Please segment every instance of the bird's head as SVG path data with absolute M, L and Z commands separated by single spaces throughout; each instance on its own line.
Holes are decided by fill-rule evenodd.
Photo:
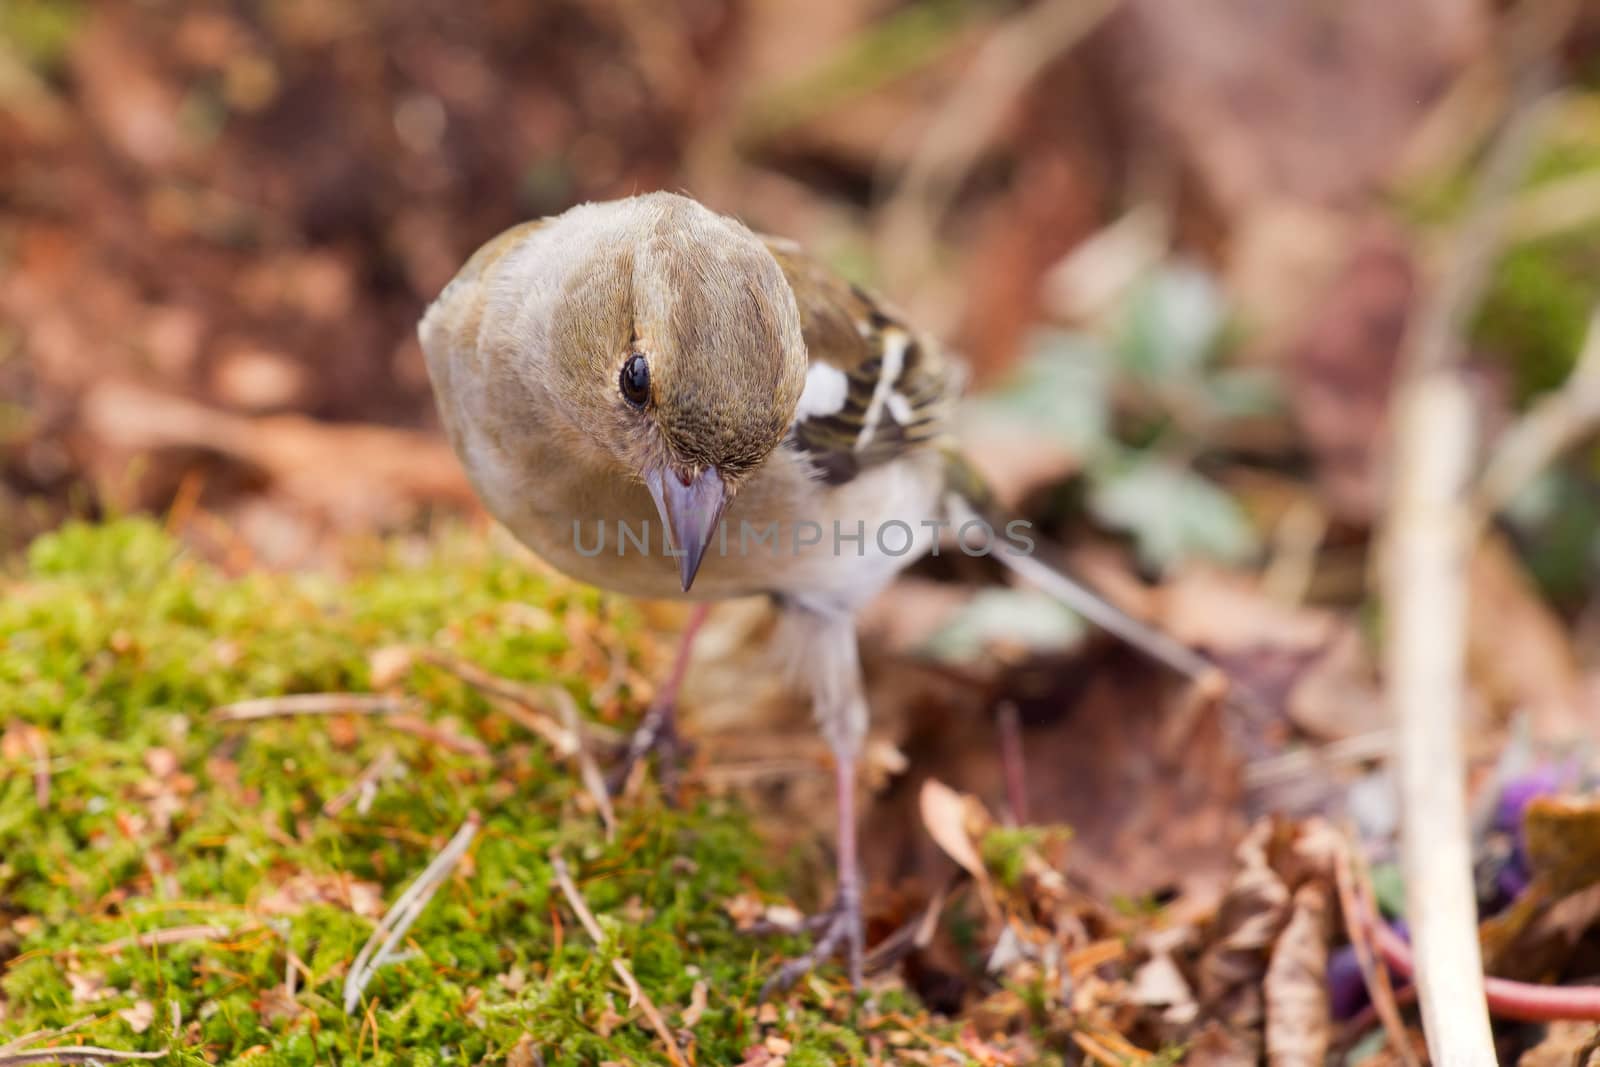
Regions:
M 775 258 L 753 232 L 683 196 L 654 194 L 603 206 L 611 210 L 594 215 L 584 255 L 567 272 L 549 329 L 555 389 L 574 426 L 616 473 L 640 481 L 650 492 L 680 556 L 682 586 L 687 591 L 723 513 L 742 482 L 778 445 L 793 418 L 805 381 L 807 358 L 794 296 Z

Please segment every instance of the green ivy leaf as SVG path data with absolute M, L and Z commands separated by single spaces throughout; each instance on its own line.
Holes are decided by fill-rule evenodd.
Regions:
M 1247 559 L 1259 549 L 1256 533 L 1236 501 L 1212 482 L 1184 468 L 1159 458 L 1143 458 L 1113 473 L 1100 475 L 1090 497 L 1091 508 L 1100 521 L 1133 534 L 1142 561 L 1163 571 L 1184 560 L 1198 556 L 1238 563 Z
M 1057 441 L 1078 453 L 1090 453 L 1104 444 L 1109 436 L 1109 398 L 1112 359 L 1108 351 L 1094 338 L 1063 331 L 1044 331 L 1034 337 L 1033 348 L 1002 386 L 973 400 L 968 409 L 970 418 Z
M 1046 594 L 1032 590 L 988 589 L 979 593 L 925 643 L 925 652 L 940 659 L 955 662 L 974 659 L 992 644 L 1004 643 L 1042 651 L 1068 648 L 1082 640 L 1087 632 L 1085 623 L 1074 613 Z
M 1210 274 L 1194 266 L 1178 264 L 1165 266 L 1140 284 L 1130 296 L 1116 353 L 1126 370 L 1138 376 L 1151 379 L 1196 377 L 1214 352 L 1226 319 L 1226 310 L 1220 290 Z

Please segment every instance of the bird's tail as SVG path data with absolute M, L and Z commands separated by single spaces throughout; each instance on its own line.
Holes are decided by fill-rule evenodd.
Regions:
M 1054 598 L 1085 620 L 1177 672 L 1195 680 L 1214 685 L 1225 681 L 1218 667 L 1201 654 L 1144 621 L 1139 620 L 1060 568 L 1040 557 L 1037 542 L 1030 552 L 1014 551 L 1004 547 L 993 554 L 997 560 L 1025 582 Z M 946 451 L 948 505 L 957 528 L 970 518 L 979 519 L 993 530 L 1011 529 L 1011 517 L 1004 515 L 987 483 L 966 458 L 954 449 Z

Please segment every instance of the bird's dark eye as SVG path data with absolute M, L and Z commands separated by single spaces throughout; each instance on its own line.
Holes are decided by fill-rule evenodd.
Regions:
M 619 381 L 621 393 L 626 401 L 636 407 L 642 408 L 648 401 L 650 394 L 650 374 L 648 362 L 643 355 L 636 353 L 631 355 L 622 367 Z

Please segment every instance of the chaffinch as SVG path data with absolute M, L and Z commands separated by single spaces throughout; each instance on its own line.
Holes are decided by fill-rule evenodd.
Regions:
M 418 329 L 444 427 L 488 510 L 541 557 L 579 580 L 640 597 L 712 600 L 766 593 L 783 608 L 778 642 L 797 681 L 810 689 L 817 720 L 836 758 L 839 811 L 836 900 L 819 924 L 813 950 L 782 968 L 774 982 L 784 986 L 836 951 L 846 952 L 852 982 L 860 982 L 862 936 L 852 779 L 867 723 L 853 621 L 856 611 L 932 545 L 953 520 L 966 526 L 986 508 L 976 481 L 951 447 L 949 418 L 963 378 L 954 361 L 879 300 L 834 275 L 789 242 L 760 235 L 682 195 L 656 193 L 575 207 L 557 217 L 516 226 L 482 246 L 429 307 Z M 966 530 L 1097 622 L 1142 640 L 1164 642 L 1077 584 L 1046 569 L 986 525 Z M 651 709 L 632 754 L 673 734 L 671 695 Z M 1179 659 L 1193 654 L 1165 642 Z

